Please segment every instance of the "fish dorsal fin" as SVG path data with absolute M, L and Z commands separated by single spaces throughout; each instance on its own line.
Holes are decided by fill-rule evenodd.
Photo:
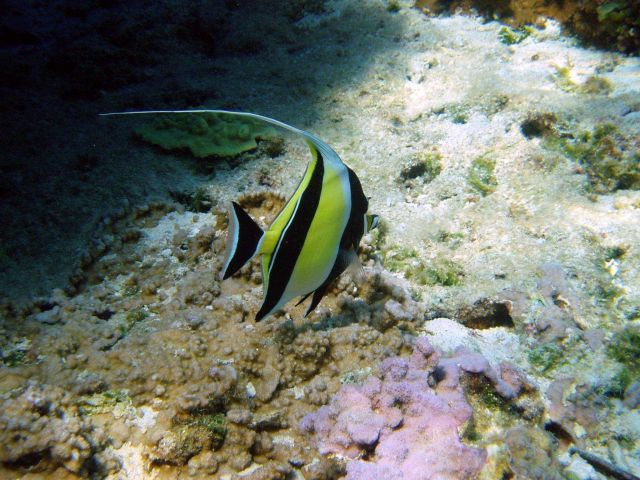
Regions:
M 325 161 L 330 162 L 338 162 L 344 164 L 337 153 L 327 144 L 323 140 L 308 132 L 272 118 L 257 114 L 252 113 L 210 109 L 197 109 L 193 110 L 151 110 L 123 112 L 114 112 L 98 114 L 102 116 L 129 115 L 154 114 L 175 114 L 212 113 L 223 114 L 260 120 L 287 130 L 303 137 L 307 142 L 311 150 L 312 154 L 315 154 L 314 148 L 321 153 Z

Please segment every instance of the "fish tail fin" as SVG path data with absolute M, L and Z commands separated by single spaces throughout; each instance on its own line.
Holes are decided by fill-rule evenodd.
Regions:
M 252 258 L 258 253 L 261 242 L 264 236 L 264 232 L 246 212 L 236 203 L 233 201 L 229 211 L 229 228 L 226 248 L 225 263 L 220 275 L 222 280 L 226 279 L 234 274 Z

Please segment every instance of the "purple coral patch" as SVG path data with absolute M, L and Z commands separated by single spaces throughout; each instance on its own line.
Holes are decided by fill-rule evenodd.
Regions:
M 306 416 L 301 423 L 301 429 L 314 434 L 320 452 L 339 454 L 351 459 L 347 465 L 347 479 L 352 480 L 379 478 L 394 480 L 424 480 L 446 478 L 475 479 L 486 462 L 486 451 L 463 444 L 458 433 L 461 426 L 471 417 L 472 411 L 466 400 L 459 378 L 464 371 L 485 376 L 502 396 L 513 398 L 519 388 L 516 372 L 506 367 L 501 368 L 507 375 L 509 382 L 502 378 L 481 355 L 458 348 L 454 357 L 443 359 L 424 337 L 417 340 L 410 361 L 397 357 L 386 359 L 380 367 L 380 379 L 372 376 L 361 386 L 351 385 L 343 386 L 332 399 L 330 404 Z M 432 389 L 427 380 L 436 368 L 444 372 L 444 379 Z M 367 451 L 367 460 L 362 458 Z

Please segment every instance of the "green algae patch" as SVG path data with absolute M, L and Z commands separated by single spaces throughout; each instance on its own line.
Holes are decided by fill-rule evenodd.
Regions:
M 138 323 L 144 320 L 150 316 L 149 312 L 143 307 L 126 312 L 124 318 L 118 325 L 119 338 L 122 338 L 127 335 L 134 326 Z
M 411 186 L 411 180 L 420 178 L 424 183 L 428 183 L 434 180 L 442 171 L 442 155 L 437 151 L 425 151 L 415 156 L 412 160 L 400 173 L 400 177 L 406 186 Z
M 125 320 L 127 329 L 130 329 L 134 324 L 144 320 L 149 316 L 149 312 L 141 308 L 135 310 L 129 311 L 125 316 Z
M 603 388 L 607 391 L 604 392 L 609 396 L 622 398 L 625 391 L 634 380 L 640 377 L 640 326 L 634 325 L 628 325 L 613 336 L 607 348 L 607 355 L 622 364 L 622 367 Z
M 31 341 L 27 338 L 23 338 L 14 344 L 9 343 L 3 346 L 0 351 L 0 357 L 2 365 L 9 367 L 15 367 L 31 363 L 28 353 L 31 348 Z
M 584 132 L 573 142 L 567 142 L 566 147 L 567 153 L 585 167 L 589 180 L 590 190 L 596 193 L 609 193 L 621 189 L 640 189 L 640 152 L 634 151 L 628 139 L 623 136 L 613 124 L 598 125 L 592 132 Z
M 521 123 L 520 128 L 523 135 L 529 139 L 535 137 L 545 137 L 556 134 L 556 128 L 555 126 L 558 121 L 557 117 L 554 113 L 546 112 L 530 113 L 525 120 Z
M 556 71 L 553 75 L 553 79 L 557 87 L 566 92 L 572 92 L 577 88 L 577 84 L 573 81 L 571 77 L 571 73 L 572 65 L 561 66 L 555 65 L 554 67 Z
M 640 189 L 640 151 L 634 146 L 633 142 L 622 134 L 614 124 L 607 123 L 596 126 L 592 131 L 585 131 L 578 134 L 569 134 L 562 137 L 556 136 L 547 137 L 545 144 L 548 149 L 559 151 L 576 162 L 583 167 L 590 183 L 587 188 L 590 193 L 601 194 L 611 193 L 621 189 L 627 189 L 636 190 Z
M 623 398 L 626 390 L 637 376 L 637 373 L 635 376 L 632 370 L 626 367 L 623 367 L 606 383 L 598 387 L 597 392 L 608 397 Z
M 464 276 L 464 272 L 461 266 L 452 260 L 443 256 L 439 256 L 429 260 L 424 260 L 420 258 L 416 250 L 400 246 L 397 246 L 388 250 L 384 256 L 384 263 L 385 267 L 394 272 L 403 273 L 406 278 L 420 285 L 427 286 L 455 286 L 460 284 Z
M 107 391 L 80 398 L 77 402 L 78 407 L 81 413 L 85 415 L 94 415 L 106 413 L 112 413 L 118 416 L 126 411 L 135 408 L 127 390 L 107 390 Z
M 213 156 L 224 157 L 236 156 L 244 152 L 257 148 L 257 140 L 273 139 L 277 137 L 277 133 L 275 129 L 264 122 L 254 119 L 215 113 L 181 113 L 179 114 L 160 114 L 151 122 L 135 129 L 135 133 L 143 140 L 166 150 L 189 150 L 195 157 L 202 158 Z
M 430 262 L 430 266 L 418 272 L 415 276 L 415 280 L 422 285 L 428 285 L 455 286 L 460 284 L 463 277 L 464 273 L 460 265 L 449 259 L 443 257 L 439 257 Z
M 587 78 L 585 82 L 579 86 L 579 92 L 581 93 L 595 95 L 608 95 L 613 89 L 613 84 L 607 79 L 598 75 L 594 75 Z
M 221 446 L 224 441 L 227 431 L 227 420 L 225 414 L 221 413 L 216 413 L 212 414 L 204 414 L 193 417 L 186 420 L 185 425 L 192 427 L 202 427 L 206 429 L 215 448 L 216 447 Z
M 507 26 L 502 26 L 498 32 L 498 36 L 501 42 L 506 45 L 511 45 L 520 43 L 530 36 L 533 32 L 533 28 L 528 26 L 523 26 L 519 28 L 511 28 Z
M 562 347 L 554 343 L 545 343 L 530 350 L 528 355 L 530 363 L 545 373 L 554 369 L 565 362 L 565 352 Z
M 607 349 L 607 355 L 640 374 L 640 326 L 635 326 L 629 325 L 615 334 L 612 339 Z
M 476 190 L 484 196 L 493 193 L 496 189 L 498 184 L 494 173 L 496 164 L 496 160 L 487 154 L 485 154 L 474 159 L 469 169 L 468 178 L 469 184 Z

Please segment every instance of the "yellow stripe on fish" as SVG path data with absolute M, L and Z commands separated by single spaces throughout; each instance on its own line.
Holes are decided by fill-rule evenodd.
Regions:
M 262 255 L 263 302 L 256 316 L 256 322 L 278 310 L 295 297 L 302 296 L 302 301 L 313 294 L 306 316 L 317 306 L 331 284 L 357 257 L 357 250 L 362 236 L 378 224 L 378 215 L 367 215 L 368 201 L 357 176 L 328 144 L 312 134 L 276 120 L 252 113 L 217 110 L 185 110 L 181 111 L 149 111 L 117 113 L 108 115 L 166 113 L 218 113 L 261 120 L 293 132 L 303 137 L 309 146 L 312 158 L 296 190 L 266 231 L 262 230 L 235 201 L 231 204 L 227 248 L 221 278 L 226 279 L 235 273 L 252 258 L 257 255 Z

